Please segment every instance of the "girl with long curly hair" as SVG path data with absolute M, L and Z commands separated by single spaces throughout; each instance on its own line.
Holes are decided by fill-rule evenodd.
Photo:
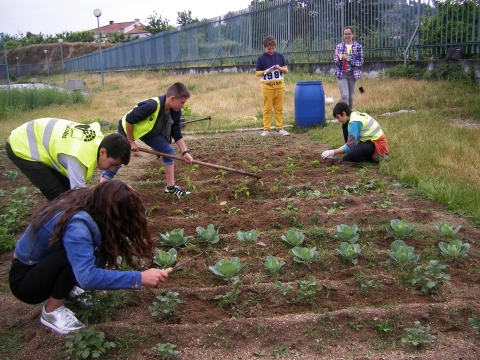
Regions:
M 139 196 L 131 187 L 120 181 L 108 181 L 99 184 L 92 188 L 78 188 L 68 191 L 46 205 L 35 214 L 32 222 L 16 244 L 9 276 L 10 288 L 15 297 L 28 304 L 36 304 L 46 301 L 41 312 L 41 323 L 60 333 L 65 334 L 84 327 L 71 311 L 64 306 L 66 300 L 75 300 L 74 296 L 81 290 L 77 286 L 89 290 L 139 289 L 143 286 L 154 287 L 168 278 L 166 270 L 149 269 L 140 272 L 142 260 L 152 260 L 155 244 L 148 230 L 144 207 Z M 136 271 L 119 271 L 118 257 Z

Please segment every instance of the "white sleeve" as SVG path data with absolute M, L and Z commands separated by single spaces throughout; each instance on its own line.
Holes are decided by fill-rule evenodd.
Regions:
M 85 187 L 86 179 L 87 168 L 76 158 L 68 155 L 62 154 L 58 154 L 58 160 L 67 170 L 68 177 L 70 182 L 70 186 L 73 190 L 74 187 Z

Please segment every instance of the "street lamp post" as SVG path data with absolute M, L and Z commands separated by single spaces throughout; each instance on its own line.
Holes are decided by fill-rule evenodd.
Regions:
M 20 76 L 19 69 L 19 58 L 18 56 L 16 57 L 17 63 L 17 78 L 21 77 Z
M 103 66 L 103 62 L 101 48 L 101 36 L 99 22 L 99 18 L 102 14 L 102 11 L 99 9 L 95 9 L 94 12 L 94 16 L 97 17 L 98 36 L 99 46 L 99 52 L 100 62 L 101 74 L 102 88 L 104 88 L 104 83 Z
M 65 76 L 64 67 L 63 50 L 62 46 L 63 40 L 64 39 L 59 38 L 58 41 L 60 43 L 61 57 L 61 61 L 62 71 L 63 81 L 65 85 Z
M 50 83 L 49 67 L 49 64 L 47 54 L 48 50 L 46 48 L 44 51 L 46 60 L 47 69 L 48 79 Z

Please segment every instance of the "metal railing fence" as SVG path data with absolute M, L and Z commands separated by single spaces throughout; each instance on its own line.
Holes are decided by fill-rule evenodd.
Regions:
M 362 44 L 366 60 L 402 60 L 408 58 L 419 60 L 443 58 L 450 46 L 461 46 L 465 57 L 480 58 L 480 0 L 258 0 L 254 0 L 249 8 L 160 33 L 102 50 L 104 71 L 146 68 L 208 67 L 249 64 L 255 64 L 256 57 L 263 52 L 263 37 L 273 35 L 277 40 L 277 51 L 283 52 L 290 63 L 306 63 L 332 61 L 336 43 L 343 41 L 343 26 L 354 26 L 356 34 L 355 40 Z M 96 52 L 64 62 L 66 72 L 100 71 L 100 55 Z M 13 63 L 10 71 L 18 70 Z

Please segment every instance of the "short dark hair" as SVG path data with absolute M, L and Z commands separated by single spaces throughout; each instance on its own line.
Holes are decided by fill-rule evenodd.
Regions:
M 126 137 L 118 133 L 113 133 L 106 136 L 102 139 L 97 152 L 97 158 L 98 160 L 100 148 L 104 148 L 106 150 L 108 158 L 120 158 L 123 164 L 127 166 L 130 160 L 131 150 L 130 143 Z
M 263 40 L 263 44 L 264 48 L 268 46 L 275 46 L 276 48 L 277 44 L 276 39 L 272 36 L 268 36 Z
M 179 99 L 184 98 L 190 98 L 190 93 L 186 85 L 180 82 L 179 82 L 172 84 L 167 90 L 167 94 L 166 92 L 167 97 L 169 97 L 174 96 L 174 97 Z
M 336 117 L 336 115 L 342 115 L 342 112 L 345 112 L 347 116 L 350 116 L 352 111 L 351 110 L 348 104 L 344 102 L 338 102 L 333 109 L 333 116 Z

